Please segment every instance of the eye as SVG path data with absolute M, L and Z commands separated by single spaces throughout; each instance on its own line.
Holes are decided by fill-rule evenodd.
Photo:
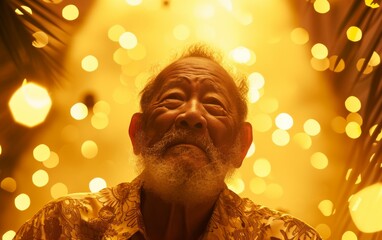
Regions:
M 222 101 L 214 97 L 211 97 L 204 99 L 203 104 L 205 108 L 211 115 L 218 116 L 225 116 L 228 114 L 226 110 L 225 106 Z
M 178 107 L 183 104 L 185 97 L 183 96 L 185 95 L 180 92 L 172 92 L 168 93 L 165 93 L 160 99 L 159 103 L 160 105 L 169 109 L 174 109 Z

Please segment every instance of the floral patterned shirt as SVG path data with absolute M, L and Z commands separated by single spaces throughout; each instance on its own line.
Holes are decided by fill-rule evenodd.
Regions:
M 142 181 L 138 178 L 130 183 L 122 183 L 114 187 L 104 189 L 97 193 L 91 193 L 71 195 L 52 201 L 46 205 L 31 219 L 24 224 L 18 231 L 14 239 L 47 239 L 51 240 L 72 239 L 88 240 L 92 239 L 117 240 L 143 240 L 148 239 L 145 232 L 145 228 L 140 209 L 140 196 Z M 241 198 L 226 187 L 219 196 L 205 232 L 201 238 L 202 240 L 233 239 L 238 240 L 242 239 L 265 240 L 322 240 L 317 232 L 301 221 L 286 214 L 274 211 L 254 203 L 248 199 Z

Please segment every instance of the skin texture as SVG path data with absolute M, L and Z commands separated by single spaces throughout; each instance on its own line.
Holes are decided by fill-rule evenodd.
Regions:
M 171 131 L 183 130 L 189 133 L 189 137 L 184 137 L 164 146 L 164 150 L 159 157 L 161 161 L 177 161 L 191 175 L 198 170 L 211 165 L 212 158 L 209 153 L 208 147 L 197 139 L 207 138 L 221 154 L 218 156 L 230 156 L 229 160 L 222 157 L 217 161 L 223 161 L 235 168 L 240 167 L 252 140 L 252 129 L 250 123 L 237 120 L 237 105 L 230 91 L 237 86 L 225 70 L 218 64 L 208 59 L 199 57 L 187 57 L 174 62 L 164 69 L 158 76 L 163 82 L 152 99 L 145 113 L 147 121 L 143 122 L 142 112 L 134 114 L 131 121 L 129 132 L 135 155 L 149 155 L 142 149 L 155 145 Z M 220 192 L 224 187 L 224 173 L 217 181 L 217 187 L 201 202 L 189 200 L 173 201 L 164 194 L 157 188 L 151 188 L 143 186 L 141 208 L 147 233 L 150 239 L 197 239 L 203 232 L 211 215 L 214 204 Z M 239 143 L 238 151 L 233 156 L 231 149 Z M 144 135 L 144 141 L 140 138 Z M 151 182 L 148 176 L 147 182 Z

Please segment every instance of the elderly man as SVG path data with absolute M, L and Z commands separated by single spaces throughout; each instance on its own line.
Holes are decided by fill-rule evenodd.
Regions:
M 243 199 L 228 189 L 224 182 L 225 177 L 235 169 L 240 167 L 252 140 L 252 129 L 250 123 L 245 122 L 247 110 L 245 98 L 247 89 L 245 83 L 245 78 L 238 81 L 223 67 L 215 53 L 200 45 L 195 45 L 179 58 L 166 67 L 149 82 L 142 92 L 141 99 L 141 112 L 132 116 L 129 132 L 134 151 L 143 167 L 142 173 L 131 183 L 125 183 L 93 193 L 67 196 L 49 203 L 30 220 L 17 232 L 16 239 L 175 239 L 224 239 L 292 240 L 322 239 L 311 227 L 291 216 L 255 204 L 248 199 Z

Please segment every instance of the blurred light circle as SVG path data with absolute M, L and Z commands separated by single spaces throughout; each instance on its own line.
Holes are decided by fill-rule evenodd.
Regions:
M 76 120 L 81 120 L 85 119 L 88 115 L 88 110 L 87 106 L 83 103 L 79 102 L 80 103 L 76 103 L 71 107 L 70 112 L 71 116 Z
M 324 14 L 330 11 L 330 5 L 329 1 L 325 0 L 315 0 L 313 5 L 316 12 L 321 13 L 319 14 Z
M 245 184 L 243 180 L 244 179 L 238 178 L 230 178 L 227 183 L 227 186 L 229 189 L 237 194 L 239 194 L 243 192 L 245 188 Z
M 333 211 L 333 209 L 334 205 L 332 201 L 325 199 L 327 200 L 323 200 L 319 203 L 318 207 L 322 214 L 327 217 L 331 215 L 332 215 Z
M 63 18 L 69 21 L 72 21 L 78 18 L 79 14 L 79 10 L 78 9 L 75 5 L 71 4 L 66 6 L 65 6 L 62 11 L 62 14 Z
M 122 48 L 126 49 L 130 49 L 135 48 L 138 42 L 137 38 L 134 33 L 130 32 L 125 32 L 120 36 L 119 41 L 119 43 Z
M 319 233 L 323 240 L 324 239 L 329 239 L 331 235 L 331 228 L 326 224 L 322 223 L 318 225 L 315 228 L 315 230 Z
M 17 196 L 14 201 L 15 205 L 15 206 L 18 210 L 23 211 L 29 208 L 30 204 L 30 197 L 26 194 L 22 193 Z
M 98 177 L 94 178 L 89 182 L 89 188 L 91 192 L 97 192 L 107 187 L 106 181 L 102 178 Z
M 66 185 L 60 182 L 53 185 L 50 190 L 51 196 L 55 199 L 59 198 L 60 197 L 64 196 L 68 194 L 68 189 Z
M 116 24 L 118 25 L 115 25 L 109 28 L 108 33 L 108 38 L 113 41 L 115 42 L 119 42 L 119 39 L 123 32 L 124 34 L 125 30 L 123 26 Z
M 98 68 L 99 62 L 98 64 L 98 60 L 95 56 L 91 55 L 87 55 L 89 56 L 84 57 L 81 62 L 82 69 L 83 69 L 88 72 L 92 72 L 96 70 Z
M 0 184 L 1 189 L 2 189 L 8 192 L 13 192 L 15 191 L 17 187 L 17 183 L 16 183 L 15 179 L 14 179 L 10 177 L 7 177 L 3 179 Z
M 33 155 L 34 159 L 40 162 L 43 162 L 50 158 L 51 153 L 50 148 L 45 144 L 38 144 L 33 150 Z
M 324 44 L 320 43 L 316 43 L 311 49 L 311 52 L 314 58 L 319 59 L 325 59 L 328 55 L 328 50 L 326 46 Z
M 5 232 L 2 237 L 2 240 L 10 240 L 14 239 L 15 235 L 16 237 L 16 232 L 12 230 L 8 230 L 10 231 Z
M 289 133 L 287 131 L 280 129 L 276 129 L 272 134 L 272 140 L 274 143 L 275 144 L 279 146 L 285 146 L 289 143 L 290 139 Z
M 281 113 L 276 116 L 275 121 L 276 126 L 281 129 L 286 130 L 290 129 L 293 125 L 293 118 L 287 113 Z
M 98 152 L 98 148 L 97 144 L 93 141 L 89 140 L 85 141 L 84 141 L 81 146 L 81 152 L 84 157 L 88 159 L 91 159 L 97 156 Z
M 48 173 L 44 170 L 40 169 L 41 170 L 37 170 L 32 176 L 32 181 L 34 185 L 38 187 L 42 187 L 46 185 L 49 181 L 49 177 Z
M 357 42 L 361 40 L 362 38 L 362 30 L 359 28 L 355 26 L 350 26 L 352 27 L 349 27 L 346 33 L 347 35 L 348 40 L 355 42 Z
M 373 233 L 377 232 L 382 231 L 382 183 L 377 183 L 367 187 L 352 195 L 349 201 L 349 209 L 351 217 L 354 223 L 359 230 L 365 233 Z
M 297 28 L 293 29 L 290 35 L 292 42 L 299 45 L 302 45 L 308 42 L 309 40 L 309 33 L 305 30 L 307 29 L 301 28 Z
M 347 232 L 343 233 L 341 240 L 358 240 L 358 238 L 356 234 L 354 232 L 350 231 L 345 231 Z
M 260 177 L 268 177 L 271 172 L 271 166 L 270 162 L 266 159 L 265 158 L 261 158 L 256 160 L 255 159 L 253 166 L 253 170 L 255 174 L 256 175 Z
M 311 165 L 315 168 L 321 170 L 327 168 L 329 162 L 327 157 L 324 153 L 320 152 L 315 152 L 317 153 L 313 153 L 310 159 L 311 161 Z
M 261 194 L 265 192 L 266 188 L 266 183 L 262 178 L 254 177 L 250 182 L 250 190 L 255 194 Z
M 319 134 L 321 130 L 321 127 L 318 121 L 314 119 L 308 119 L 304 124 L 303 126 L 304 130 L 307 134 L 311 136 L 315 136 Z
M 358 112 L 361 108 L 361 102 L 357 97 L 353 96 L 349 96 L 345 101 L 345 105 L 346 109 L 350 112 L 354 112 L 352 113 Z

